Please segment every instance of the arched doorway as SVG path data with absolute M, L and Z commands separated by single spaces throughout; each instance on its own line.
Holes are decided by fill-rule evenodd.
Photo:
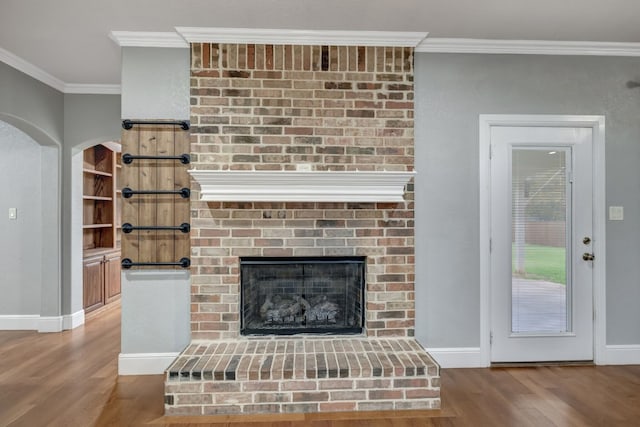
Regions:
M 37 127 L 17 117 L 0 113 L 0 145 L 4 151 L 0 163 L 5 183 L 0 191 L 0 210 L 5 218 L 10 208 L 16 217 L 0 222 L 0 232 L 3 237 L 0 247 L 0 263 L 3 273 L 2 288 L 3 300 L 0 304 L 0 329 L 36 329 L 42 332 L 62 330 L 61 301 L 61 273 L 60 256 L 61 252 L 60 201 L 60 144 Z

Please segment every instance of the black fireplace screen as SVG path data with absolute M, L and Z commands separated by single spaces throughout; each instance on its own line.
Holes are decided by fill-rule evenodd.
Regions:
M 305 333 L 354 334 L 362 332 L 364 313 L 365 257 L 279 258 L 241 258 L 241 334 L 246 335 L 287 335 Z

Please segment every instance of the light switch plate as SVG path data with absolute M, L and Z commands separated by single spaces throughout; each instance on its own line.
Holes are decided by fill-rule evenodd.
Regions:
M 609 209 L 609 220 L 614 221 L 622 221 L 624 218 L 624 210 L 623 206 L 610 206 Z
M 12 220 L 16 220 L 17 218 L 17 208 L 9 208 L 9 219 Z

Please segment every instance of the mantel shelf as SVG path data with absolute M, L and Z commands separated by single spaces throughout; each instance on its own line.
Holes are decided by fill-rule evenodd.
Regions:
M 404 202 L 404 187 L 415 174 L 414 171 L 397 172 L 393 171 L 233 171 L 191 170 L 189 172 L 201 187 L 200 198 L 204 201 L 240 201 L 263 202 Z

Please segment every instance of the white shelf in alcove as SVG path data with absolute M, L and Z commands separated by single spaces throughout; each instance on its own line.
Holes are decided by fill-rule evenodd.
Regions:
M 200 199 L 204 201 L 241 201 L 264 202 L 403 202 L 405 184 L 415 175 L 415 171 L 258 171 L 190 170 L 189 172 L 200 186 Z

